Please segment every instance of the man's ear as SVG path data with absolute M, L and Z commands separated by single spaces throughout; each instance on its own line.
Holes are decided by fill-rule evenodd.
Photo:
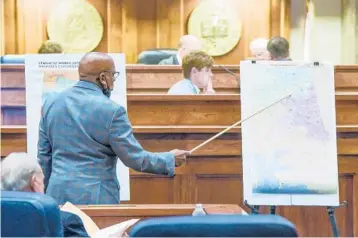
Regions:
M 104 84 L 107 88 L 108 87 L 105 73 L 102 72 L 99 76 L 100 83 L 104 86 Z
M 34 175 L 32 175 L 30 179 L 30 181 L 29 185 L 30 189 L 32 192 L 36 192 L 36 176 Z
M 44 191 L 43 192 L 44 187 L 43 189 L 43 184 L 36 175 L 34 175 L 31 177 L 30 184 L 30 188 L 32 192 L 43 193 Z

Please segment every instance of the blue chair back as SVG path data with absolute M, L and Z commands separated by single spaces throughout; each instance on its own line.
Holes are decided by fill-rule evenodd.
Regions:
M 129 237 L 298 237 L 298 235 L 294 225 L 286 219 L 276 215 L 207 215 L 205 216 L 188 216 L 166 217 L 148 219 L 139 222 L 133 226 L 129 233 Z
M 25 55 L 16 55 L 11 54 L 7 55 L 1 56 L 1 64 L 24 64 L 25 62 Z
M 158 65 L 161 60 L 168 58 L 173 55 L 176 55 L 177 51 L 176 49 L 164 48 L 162 49 L 149 49 L 144 51 L 139 54 L 137 62 L 139 64 Z
M 63 237 L 63 230 L 61 221 L 59 208 L 54 199 L 44 194 L 23 192 L 1 191 L 1 237 Z

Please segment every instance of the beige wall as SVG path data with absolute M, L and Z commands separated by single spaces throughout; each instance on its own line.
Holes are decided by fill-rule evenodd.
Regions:
M 324 61 L 328 61 L 337 64 L 358 64 L 358 42 L 357 38 L 358 34 L 357 17 L 357 10 L 358 0 L 312 0 L 314 5 L 314 17 L 310 40 L 311 46 L 311 60 Z M 291 48 L 291 57 L 295 60 L 303 60 L 304 25 L 305 19 L 305 1 L 301 0 L 291 0 L 291 34 L 290 38 Z
M 342 0 L 342 14 L 341 19 L 342 31 L 341 29 L 342 35 L 342 44 L 341 48 L 342 52 L 341 57 L 341 64 L 352 64 L 357 63 L 356 59 L 358 47 L 357 48 L 356 40 L 358 35 L 356 31 L 357 26 L 356 11 L 357 0 Z
M 303 60 L 304 55 L 302 45 L 304 41 L 304 32 L 305 10 L 305 1 L 301 0 L 291 0 L 291 26 L 290 47 L 291 55 L 292 59 L 297 60 Z

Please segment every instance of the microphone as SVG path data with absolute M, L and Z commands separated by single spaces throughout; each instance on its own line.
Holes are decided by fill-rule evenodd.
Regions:
M 236 79 L 238 83 L 238 88 L 240 84 L 240 80 L 239 76 L 227 68 L 219 64 L 218 66 L 223 69 L 228 73 L 234 76 Z

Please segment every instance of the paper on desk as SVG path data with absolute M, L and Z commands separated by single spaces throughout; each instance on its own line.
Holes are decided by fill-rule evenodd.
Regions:
M 92 237 L 100 230 L 98 227 L 90 217 L 77 207 L 71 203 L 70 202 L 66 202 L 62 207 L 61 210 L 64 211 L 72 213 L 78 215 L 81 219 L 87 232 L 90 237 Z
M 136 223 L 140 219 L 130 219 L 132 220 L 125 221 L 120 223 L 103 229 L 95 233 L 92 237 L 93 238 L 100 238 L 119 237 L 128 237 L 128 234 L 126 234 L 126 230 Z

